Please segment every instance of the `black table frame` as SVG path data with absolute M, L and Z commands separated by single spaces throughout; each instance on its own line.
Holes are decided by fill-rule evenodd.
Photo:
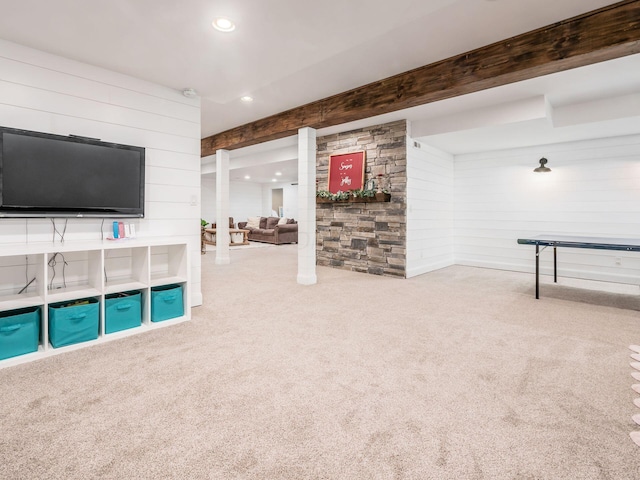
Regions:
M 557 248 L 559 247 L 625 251 L 640 251 L 640 240 L 634 239 L 604 238 L 582 237 L 555 235 L 541 235 L 530 238 L 522 238 L 517 240 L 518 244 L 535 245 L 535 275 L 536 279 L 535 298 L 539 300 L 539 258 L 541 251 L 548 246 L 552 246 L 554 250 L 554 283 L 557 283 Z

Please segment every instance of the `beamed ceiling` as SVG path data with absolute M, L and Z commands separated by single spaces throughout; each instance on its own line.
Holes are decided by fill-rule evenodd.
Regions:
M 214 154 L 217 149 L 231 150 L 293 135 L 302 127 L 321 129 L 356 121 L 484 90 L 635 54 L 640 52 L 640 0 L 620 2 L 549 25 L 421 67 L 255 121 L 202 139 L 201 150 L 203 157 Z
M 634 133 L 629 124 L 595 123 L 596 117 L 638 118 L 640 83 L 637 22 L 639 1 L 591 0 L 326 0 L 317 3 L 294 0 L 111 0 L 107 2 L 24 0 L 12 3 L 0 18 L 1 39 L 148 81 L 180 92 L 187 87 L 195 88 L 201 101 L 201 137 L 206 139 L 204 153 L 227 147 L 248 168 L 250 152 L 258 164 L 277 157 L 259 152 L 258 145 L 272 149 L 302 126 L 319 126 L 318 135 L 405 118 L 411 121 L 413 136 L 452 152 L 586 138 L 595 131 L 599 135 Z M 213 30 L 211 20 L 219 15 L 233 18 L 238 28 L 227 35 Z M 241 95 L 253 95 L 253 103 L 240 102 Z M 477 128 L 489 119 L 493 131 Z M 584 131 L 586 117 L 591 123 L 591 133 Z M 240 147 L 284 136 L 281 140 Z M 496 123 L 511 121 L 502 131 Z M 550 111 L 555 129 L 549 133 Z

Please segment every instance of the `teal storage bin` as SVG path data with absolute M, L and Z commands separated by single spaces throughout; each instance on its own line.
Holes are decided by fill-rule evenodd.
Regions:
M 99 328 L 99 301 L 94 298 L 89 298 L 70 302 L 63 302 L 49 306 L 49 339 L 54 348 L 97 339 Z
M 38 348 L 40 333 L 40 324 L 41 312 L 40 307 L 29 307 L 29 308 L 0 312 L 0 360 L 9 358 L 29 353 L 36 352 Z
M 157 322 L 167 320 L 173 318 L 179 317 L 184 315 L 183 293 L 183 286 L 178 284 L 154 287 L 151 290 L 151 322 Z
M 140 326 L 142 320 L 141 295 L 141 291 L 133 291 L 107 295 L 105 299 L 105 331 L 107 334 Z

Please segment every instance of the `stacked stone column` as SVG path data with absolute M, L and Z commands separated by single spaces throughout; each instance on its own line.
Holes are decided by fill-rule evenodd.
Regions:
M 371 178 L 378 180 L 381 173 L 385 185 L 390 185 L 391 201 L 376 203 L 318 203 L 316 212 L 317 232 L 317 264 L 366 273 L 400 277 L 406 277 L 406 170 L 407 160 L 406 137 L 407 133 L 406 120 L 391 123 L 317 138 L 317 172 L 318 188 L 324 190 L 328 189 L 328 164 L 331 155 L 361 151 L 365 151 L 366 159 L 365 182 Z

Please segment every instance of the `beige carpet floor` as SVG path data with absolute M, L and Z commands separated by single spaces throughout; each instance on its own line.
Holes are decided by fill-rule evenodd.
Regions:
M 408 280 L 384 278 L 319 267 L 317 286 L 296 285 L 296 245 L 231 251 L 232 265 L 216 266 L 214 254 L 203 255 L 204 306 L 193 309 L 193 321 L 0 371 L 0 479 L 639 479 L 640 449 L 628 436 L 635 426 L 629 344 L 640 344 L 640 298 L 544 285 L 541 300 L 534 300 L 532 275 L 456 266 Z

